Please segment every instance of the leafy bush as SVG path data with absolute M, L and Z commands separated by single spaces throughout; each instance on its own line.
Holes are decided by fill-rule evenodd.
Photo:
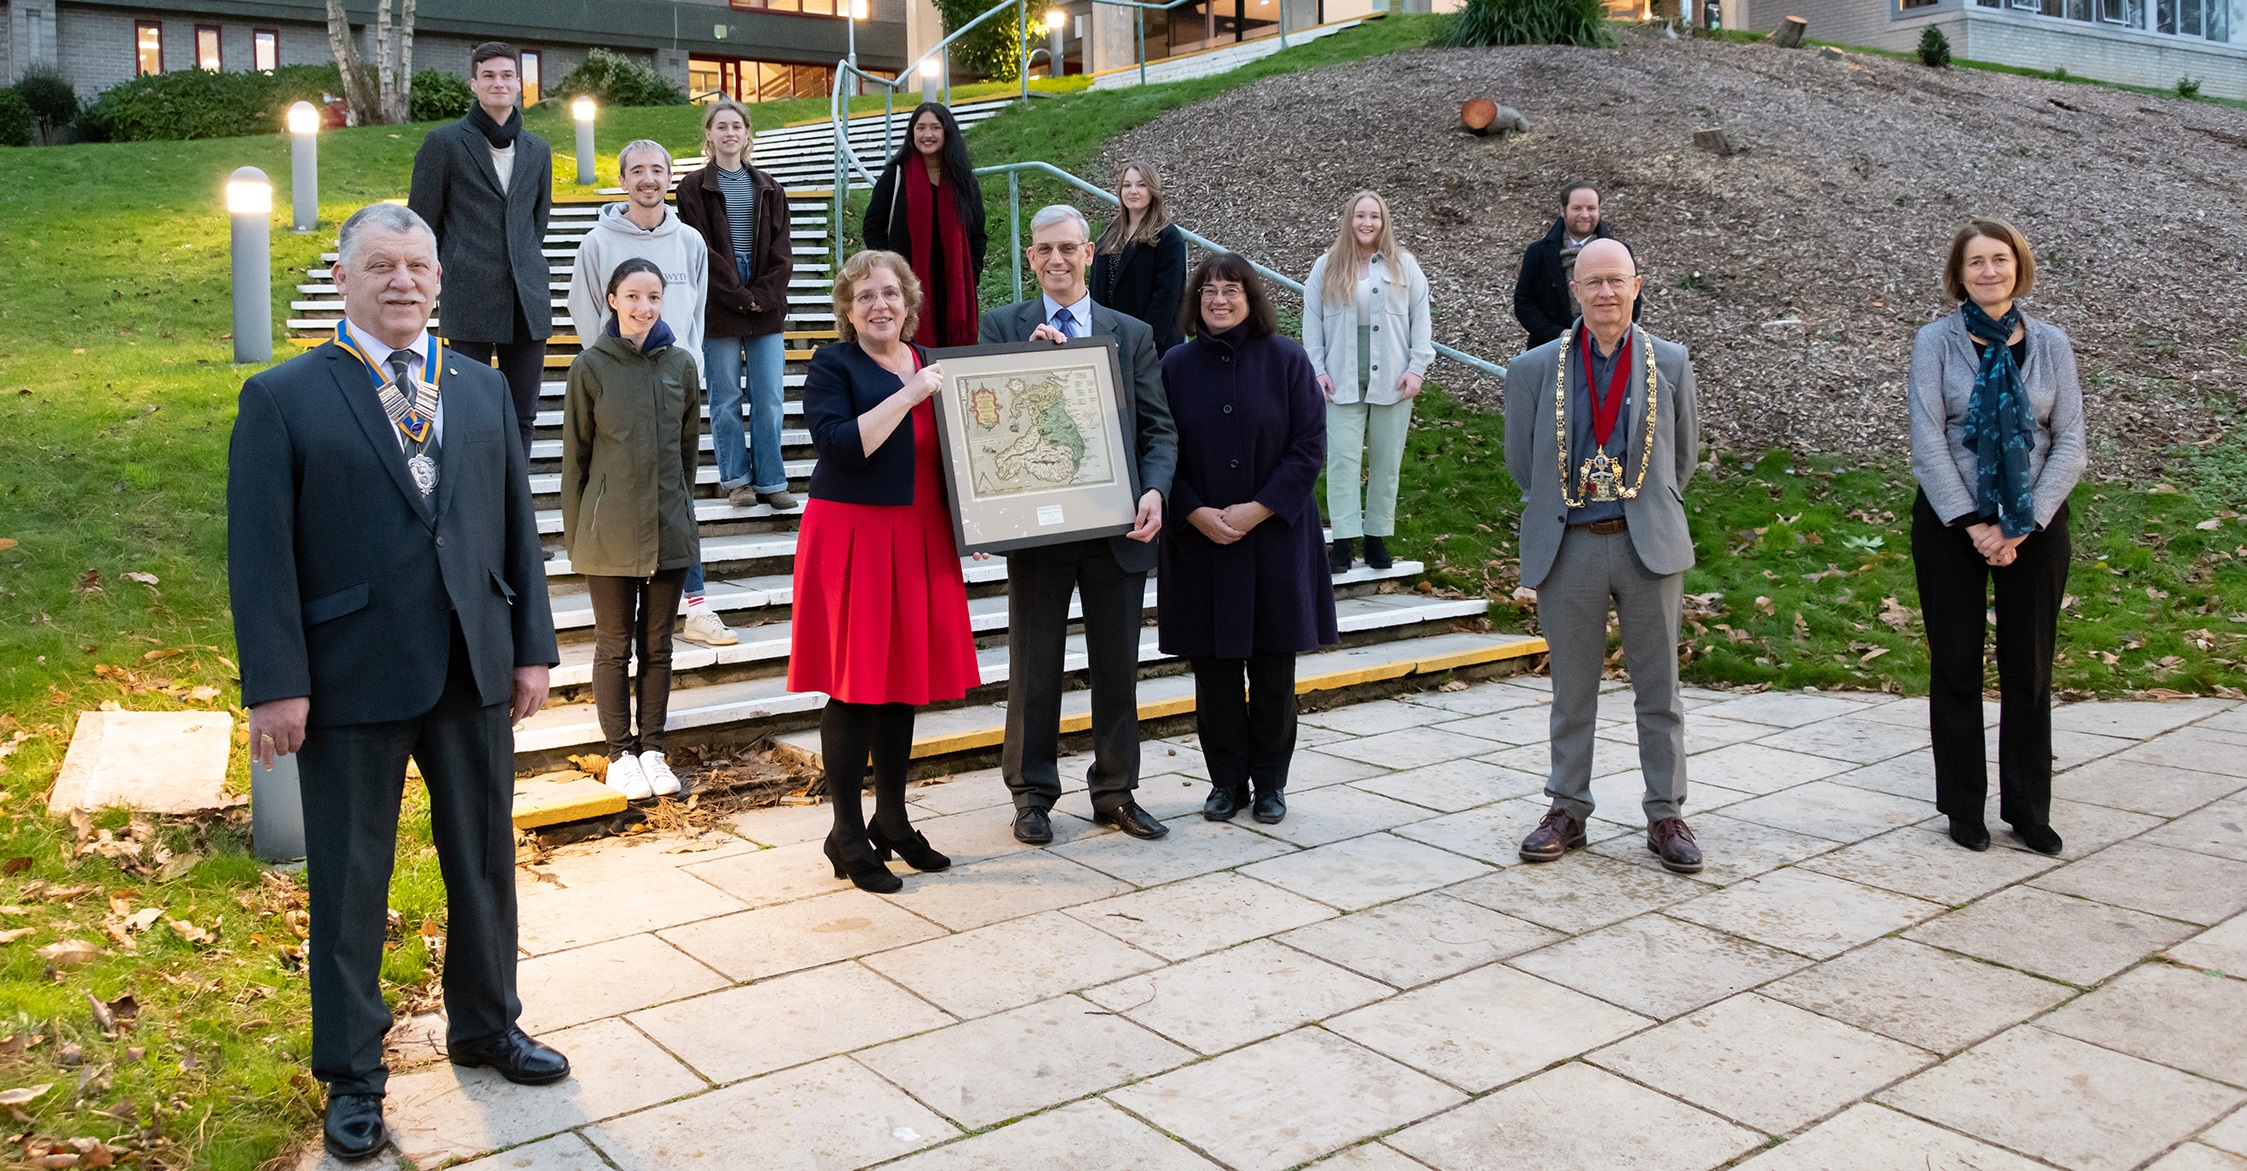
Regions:
M 1937 68 L 1949 66 L 1952 59 L 1951 46 L 1946 36 L 1938 26 L 1930 25 L 1923 30 L 1916 51 L 1919 60 L 1926 66 Z
M 2199 96 L 2202 86 L 2202 80 L 2190 77 L 2180 77 L 2174 85 L 2174 89 L 2179 98 L 2192 99 Z
M 324 95 L 341 91 L 339 69 L 330 64 L 288 66 L 269 72 L 214 72 L 195 69 L 138 77 L 104 91 L 86 107 L 79 120 L 80 136 L 92 141 L 151 141 L 242 136 L 278 132 L 287 108 L 300 99 L 320 106 Z
M 28 146 L 32 144 L 37 120 L 32 109 L 15 86 L 0 87 L 0 147 L 15 146 Z
M 31 110 L 36 121 L 40 140 L 48 144 L 58 142 L 62 131 L 73 124 L 79 111 L 79 104 L 73 87 L 52 65 L 41 63 L 27 69 L 14 88 Z
M 411 81 L 408 117 L 413 122 L 447 121 L 462 118 L 475 103 L 475 98 L 466 81 L 456 75 L 433 69 L 426 69 L 415 73 Z
M 950 48 L 951 60 L 955 70 L 994 81 L 1011 81 L 1019 78 L 1022 65 L 1021 23 L 1016 14 L 1003 12 L 977 27 Z M 988 0 L 935 0 L 947 32 L 954 31 L 989 8 Z
M 1596 47 L 1614 43 L 1605 23 L 1605 6 L 1602 0 L 1471 0 L 1449 19 L 1435 43 L 1451 47 L 1480 47 L 1529 44 L 1557 44 Z
M 552 92 L 556 98 L 567 98 L 587 93 L 604 107 L 631 106 L 673 106 L 687 104 L 688 100 L 682 86 L 651 68 L 602 47 L 589 52 L 584 62 L 562 79 Z

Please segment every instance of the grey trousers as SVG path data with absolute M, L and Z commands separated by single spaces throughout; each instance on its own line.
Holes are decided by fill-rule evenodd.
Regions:
M 1607 617 L 1611 601 L 1620 626 L 1624 659 L 1632 681 L 1644 793 L 1642 808 L 1649 821 L 1680 816 L 1687 790 L 1677 649 L 1682 609 L 1682 574 L 1655 575 L 1640 562 L 1627 531 L 1603 536 L 1573 528 L 1566 533 L 1552 566 L 1538 589 L 1537 610 L 1549 648 L 1553 701 L 1550 719 L 1551 769 L 1546 790 L 1555 807 L 1583 820 L 1593 813 L 1590 785 L 1599 684 L 1606 651 Z

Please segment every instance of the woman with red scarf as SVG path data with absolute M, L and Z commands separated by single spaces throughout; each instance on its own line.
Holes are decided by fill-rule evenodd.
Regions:
M 958 124 L 944 104 L 927 101 L 914 111 L 907 140 L 889 161 L 872 194 L 861 232 L 866 248 L 904 255 L 926 294 L 913 344 L 929 347 L 976 345 L 979 316 L 977 286 L 986 256 L 985 214 L 979 182 L 975 180 Z

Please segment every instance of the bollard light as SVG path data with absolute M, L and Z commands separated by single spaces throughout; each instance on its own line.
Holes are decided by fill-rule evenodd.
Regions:
M 270 253 L 271 183 L 259 168 L 244 166 L 231 174 L 226 186 L 226 204 L 231 223 L 231 261 L 234 363 L 262 363 L 271 359 L 273 334 Z
M 921 79 L 922 98 L 924 102 L 936 102 L 938 99 L 941 64 L 937 58 L 931 57 L 922 60 L 917 68 Z
M 316 226 L 318 218 L 317 135 L 321 120 L 318 110 L 310 102 L 300 101 L 290 107 L 286 121 L 292 140 L 292 228 L 299 233 L 311 232 Z
M 597 105 L 591 95 L 580 95 L 572 100 L 570 107 L 576 130 L 577 180 L 578 185 L 591 186 L 596 183 L 595 168 L 594 125 Z
M 1064 38 L 1067 19 L 1066 13 L 1061 8 L 1054 8 L 1046 14 L 1045 20 L 1049 33 L 1049 78 L 1059 78 L 1066 73 L 1063 55 Z

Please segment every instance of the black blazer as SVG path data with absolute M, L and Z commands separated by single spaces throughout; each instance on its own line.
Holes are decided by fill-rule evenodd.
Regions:
M 551 272 L 543 252 L 552 198 L 551 149 L 542 137 L 524 130 L 516 137 L 516 156 L 507 190 L 502 192 L 487 140 L 464 119 L 428 132 L 416 154 L 407 204 L 435 231 L 443 274 L 441 333 L 465 341 L 506 343 L 545 339 L 553 334 Z M 529 338 L 514 338 L 515 311 L 519 308 L 530 330 Z
M 413 486 L 403 454 L 364 364 L 333 341 L 246 381 L 231 439 L 227 488 L 229 584 L 245 705 L 309 696 L 311 727 L 383 722 L 420 716 L 435 705 L 446 684 L 453 621 L 461 627 L 480 697 L 486 705 L 510 700 L 513 668 L 559 661 L 531 495 L 506 381 L 495 369 L 444 353 L 439 488 L 427 499 Z
M 1141 321 L 1152 329 L 1158 358 L 1183 341 L 1178 318 L 1187 272 L 1187 246 L 1176 225 L 1164 227 L 1152 246 L 1129 242 L 1118 252 L 1097 252 L 1088 278 L 1094 302 Z
M 1532 243 L 1525 251 L 1513 297 L 1515 316 L 1528 334 L 1528 350 L 1560 337 L 1578 317 L 1568 285 L 1568 275 L 1560 256 L 1565 234 L 1565 217 L 1557 218 L 1547 235 Z M 1604 222 L 1595 229 L 1594 238 L 1612 238 Z M 1637 321 L 1643 308 L 1643 294 L 1633 307 L 1633 319 Z
M 898 181 L 900 166 L 893 161 L 882 173 L 870 195 L 868 209 L 862 223 L 862 238 L 867 248 L 895 252 L 912 261 L 912 239 L 909 222 L 909 201 Z M 986 216 L 981 190 L 978 185 L 957 203 L 957 212 L 968 241 L 973 266 L 968 273 L 971 286 L 979 280 L 984 268 L 987 247 Z M 919 156 L 915 155 L 908 163 L 920 167 Z
M 1142 492 L 1152 489 L 1168 500 L 1178 459 L 1178 438 L 1162 376 L 1162 368 L 1149 325 L 1099 305 L 1094 302 L 1090 335 L 1115 337 L 1123 384 L 1132 388 L 1136 409 L 1133 423 Z M 989 310 L 981 318 L 978 341 L 983 344 L 1026 342 L 1037 326 L 1045 321 L 1043 297 Z M 1157 544 L 1116 536 L 1107 539 L 1119 565 L 1126 572 L 1146 572 L 1155 568 L 1158 558 Z
M 903 381 L 868 355 L 856 342 L 833 342 L 816 349 L 803 384 L 804 417 L 818 458 L 809 484 L 810 497 L 846 503 L 877 505 L 908 505 L 914 503 L 916 458 L 913 427 L 909 416 L 870 457 L 864 450 L 858 419 L 900 389 Z M 927 350 L 911 347 L 925 365 Z

